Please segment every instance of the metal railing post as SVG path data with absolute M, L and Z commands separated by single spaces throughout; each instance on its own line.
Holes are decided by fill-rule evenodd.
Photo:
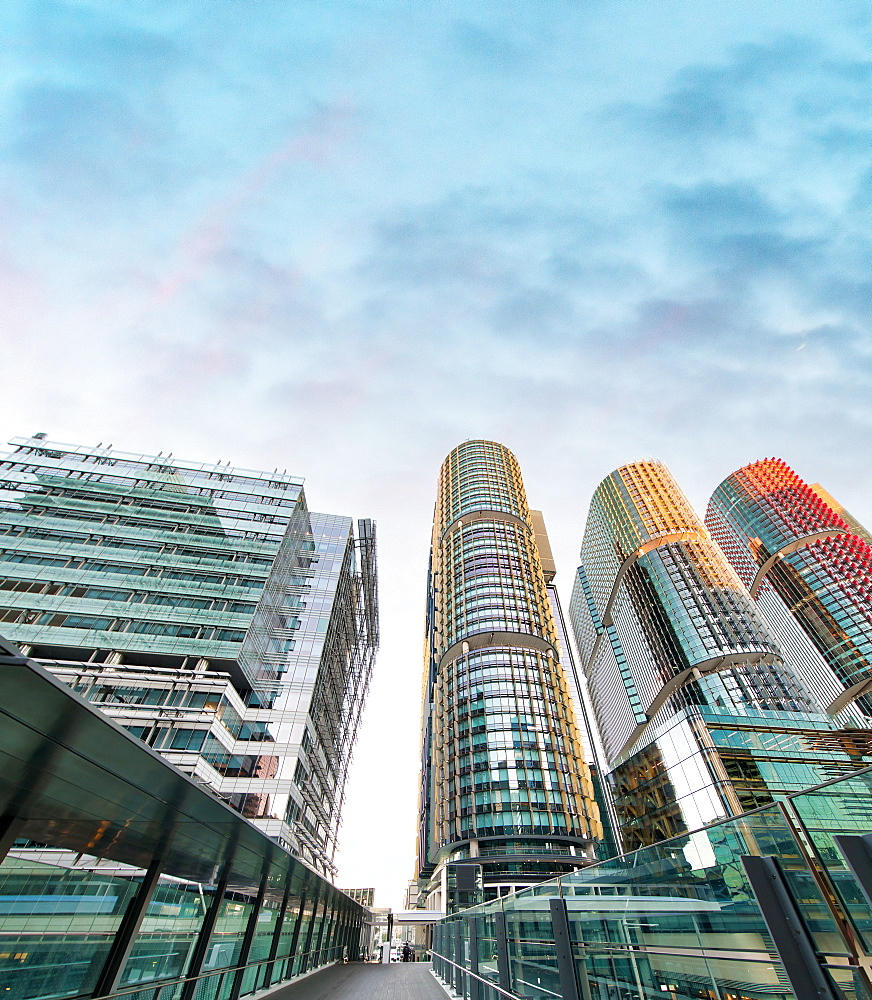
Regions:
M 797 1000 L 841 1000 L 828 975 L 818 959 L 815 946 L 791 894 L 778 860 L 773 856 L 742 855 L 741 861 L 771 937 Z
M 581 1000 L 572 949 L 572 943 L 566 901 L 562 898 L 551 898 L 549 902 L 551 921 L 556 951 L 558 970 L 562 1000 Z
M 481 987 L 479 981 L 476 977 L 480 975 L 478 957 L 479 953 L 478 936 L 479 918 L 474 915 L 468 918 L 469 932 L 469 969 L 471 974 L 468 979 L 469 1000 L 481 1000 Z
M 463 919 L 457 919 L 454 924 L 454 959 L 457 964 L 454 968 L 453 986 L 455 990 L 461 997 L 465 997 L 463 967 Z
M 498 980 L 500 987 L 507 991 L 511 991 L 511 973 L 509 960 L 506 919 L 504 911 L 499 910 L 494 915 L 496 938 Z

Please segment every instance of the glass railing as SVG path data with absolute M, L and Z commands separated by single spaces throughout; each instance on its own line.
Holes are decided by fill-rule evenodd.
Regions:
M 750 1000 L 870 1000 L 867 948 L 872 940 L 872 909 L 834 840 L 840 834 L 872 834 L 872 768 L 746 814 L 604 862 L 449 917 L 434 928 L 434 970 L 459 996 L 473 1000 L 520 997 L 536 1000 L 664 1000 Z M 771 903 L 768 884 L 760 885 L 759 858 L 784 903 Z
M 266 960 L 204 973 L 199 976 L 152 982 L 147 985 L 122 990 L 109 995 L 118 1000 L 228 1000 L 235 991 L 236 979 L 240 978 L 238 997 L 244 997 L 267 989 L 286 980 L 323 968 L 347 958 L 347 950 L 338 946 L 301 953 L 281 959 Z

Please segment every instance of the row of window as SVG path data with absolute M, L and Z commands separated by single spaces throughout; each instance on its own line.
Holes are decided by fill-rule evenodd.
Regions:
M 94 534 L 86 535 L 13 524 L 7 526 L 3 533 L 8 536 L 23 537 L 79 545 L 87 545 L 123 549 L 159 554 L 170 554 L 199 561 L 203 560 L 242 563 L 254 566 L 271 567 L 273 560 L 234 550 L 229 551 L 199 548 L 190 548 L 179 545 L 117 537 L 108 537 Z
M 43 486 L 37 491 L 29 495 L 27 503 L 34 506 L 39 497 L 61 497 L 65 500 L 70 499 L 109 505 L 114 507 L 127 506 L 158 511 L 165 511 L 173 515 L 186 514 L 215 518 L 216 512 L 212 504 L 207 503 L 195 504 L 180 502 L 168 499 L 163 495 L 155 497 L 154 493 L 147 497 L 135 496 L 128 493 L 114 493 L 96 488 L 89 490 L 72 488 L 66 484 L 61 487 L 51 487 Z M 288 525 L 289 518 L 263 513 L 238 504 L 229 514 L 235 519 L 246 519 Z M 2 485 L 14 489 L 20 484 L 8 483 Z M 153 522 L 162 528 L 168 522 Z
M 29 581 L 10 578 L 0 578 L 0 589 L 23 593 L 37 593 L 48 596 L 60 596 L 86 599 L 148 604 L 176 608 L 206 610 L 244 614 L 252 614 L 256 607 L 254 603 L 151 593 L 39 581 Z
M 116 632 L 198 639 L 226 642 L 242 642 L 246 634 L 245 630 L 222 628 L 206 625 L 199 625 L 112 618 L 107 616 L 98 616 L 66 614 L 29 609 L 12 608 L 0 609 L 0 622 L 10 622 L 20 624 Z
M 216 585 L 240 587 L 249 589 L 262 588 L 265 582 L 263 577 L 209 574 L 146 565 L 95 561 L 76 557 L 54 556 L 45 556 L 35 553 L 12 550 L 0 550 L 0 562 L 81 570 L 87 572 L 111 573 L 118 575 L 144 576 L 176 581 L 195 582 L 201 585 Z M 303 580 L 304 578 L 290 577 L 291 583 L 298 579 Z

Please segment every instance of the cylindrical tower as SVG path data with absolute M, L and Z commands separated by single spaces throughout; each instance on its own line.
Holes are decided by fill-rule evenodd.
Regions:
M 824 771 L 811 771 L 819 754 L 813 745 L 818 730 L 828 724 L 797 675 L 784 665 L 779 649 L 749 593 L 664 465 L 647 460 L 619 468 L 600 484 L 592 500 L 570 612 L 609 766 L 624 846 L 629 850 L 751 808 L 796 788 L 798 759 L 803 761 L 802 779 L 811 784 L 830 776 Z
M 499 886 L 531 884 L 572 869 L 590 854 L 600 831 L 589 771 L 584 759 L 550 606 L 536 534 L 517 460 L 506 447 L 490 441 L 467 441 L 450 452 L 441 469 L 432 540 L 425 704 L 425 733 L 430 712 L 430 790 L 429 852 L 431 864 L 474 858 L 482 865 L 485 895 L 496 895 Z
M 808 485 L 780 459 L 771 458 L 747 465 L 725 479 L 715 491 L 708 506 L 706 524 L 766 614 L 778 629 L 786 652 L 795 649 L 796 660 L 814 691 L 831 713 L 838 713 L 856 700 L 867 716 L 872 713 L 872 550 L 867 532 L 818 485 Z M 809 642 L 818 655 L 808 652 Z M 803 631 L 796 637 L 795 624 Z

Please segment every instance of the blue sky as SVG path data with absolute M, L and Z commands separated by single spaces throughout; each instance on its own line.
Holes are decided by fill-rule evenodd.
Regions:
M 655 456 L 668 463 L 699 509 L 722 477 L 751 460 L 777 454 L 871 522 L 869 449 L 872 286 L 872 11 L 867 0 L 729 0 L 707 5 L 681 0 L 282 0 L 7 0 L 0 11 L 0 291 L 5 380 L 0 409 L 6 436 L 42 430 L 58 437 L 305 474 L 312 507 L 380 521 L 384 643 L 349 798 L 340 880 L 377 885 L 388 904 L 411 874 L 424 574 L 437 468 L 448 449 L 469 436 L 499 439 L 519 455 L 531 502 L 546 513 L 564 592 L 570 585 L 588 501 L 599 480 L 624 461 Z M 397 826 L 397 842 L 385 851 L 369 839 L 374 806 Z

